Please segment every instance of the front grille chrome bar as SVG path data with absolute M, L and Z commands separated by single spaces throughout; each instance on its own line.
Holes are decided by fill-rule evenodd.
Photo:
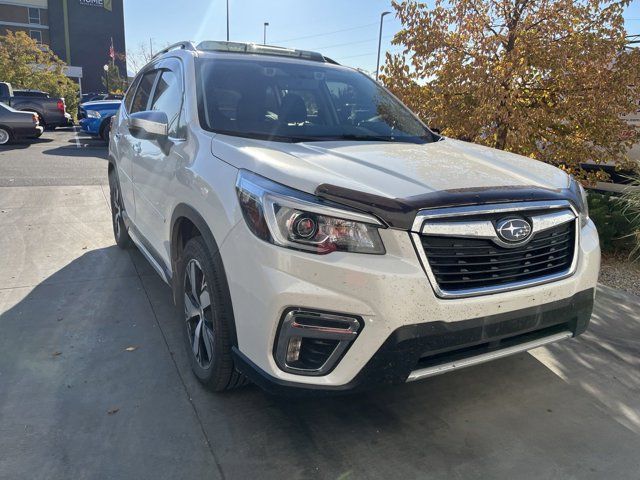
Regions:
M 472 366 L 509 356 L 513 354 L 520 353 L 552 343 L 572 337 L 573 333 L 569 331 L 565 331 L 556 334 L 509 347 L 475 356 L 412 371 L 405 382 L 412 382 L 463 368 Z
M 476 205 L 422 210 L 417 213 L 410 236 L 425 272 L 437 296 L 446 299 L 457 299 L 505 292 L 544 284 L 566 278 L 574 274 L 577 268 L 579 255 L 580 229 L 579 214 L 568 200 L 524 202 L 484 205 Z M 535 232 L 531 234 L 530 240 L 534 240 L 535 234 L 573 220 L 575 224 L 575 239 L 573 245 L 573 256 L 571 264 L 567 270 L 530 279 L 488 286 L 472 287 L 465 289 L 448 290 L 441 288 L 431 267 L 421 240 L 421 235 L 434 236 L 487 239 L 504 248 L 511 248 L 515 245 L 507 245 L 498 238 L 491 222 L 478 221 L 477 216 L 501 214 L 518 214 L 535 211 L 533 226 Z M 466 221 L 465 217 L 475 217 Z M 522 243 L 514 246 L 526 245 Z

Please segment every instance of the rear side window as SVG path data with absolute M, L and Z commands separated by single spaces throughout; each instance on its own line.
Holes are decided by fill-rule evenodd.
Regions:
M 154 94 L 151 110 L 161 111 L 167 114 L 169 129 L 169 135 L 173 137 L 180 137 L 179 131 L 181 107 L 182 107 L 182 91 L 178 75 L 174 72 L 170 70 L 163 70 L 157 84 Z
M 156 71 L 145 73 L 140 81 L 137 89 L 130 109 L 130 113 L 133 113 L 146 110 L 153 85 L 157 72 Z

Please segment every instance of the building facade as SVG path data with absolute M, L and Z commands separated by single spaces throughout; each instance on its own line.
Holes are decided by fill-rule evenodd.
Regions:
M 46 44 L 69 66 L 67 74 L 71 77 L 79 80 L 83 92 L 100 92 L 105 91 L 102 80 L 105 65 L 117 64 L 123 78 L 126 78 L 125 42 L 123 0 L 0 0 L 0 36 L 10 31 L 23 31 L 40 43 Z M 110 53 L 112 43 L 115 59 L 111 60 Z

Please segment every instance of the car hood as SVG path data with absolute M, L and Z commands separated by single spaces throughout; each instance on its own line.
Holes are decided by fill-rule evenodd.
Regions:
M 116 110 L 121 106 L 121 101 L 94 101 L 90 102 L 86 102 L 79 105 L 85 109 L 101 110 L 110 109 Z
M 287 143 L 255 140 L 217 134 L 212 143 L 213 154 L 238 168 L 244 168 L 288 186 L 313 194 L 322 183 L 387 198 L 406 198 L 442 191 L 512 187 L 516 188 L 529 187 L 560 190 L 569 187 L 569 177 L 562 171 L 545 163 L 510 153 L 448 138 L 433 143 L 421 144 L 347 141 L 331 142 Z

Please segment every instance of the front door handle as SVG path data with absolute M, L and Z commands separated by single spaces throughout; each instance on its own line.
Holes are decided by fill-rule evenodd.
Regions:
M 142 151 L 141 144 L 139 143 L 134 143 L 132 147 L 134 151 L 137 155 L 141 154 L 141 149 Z

